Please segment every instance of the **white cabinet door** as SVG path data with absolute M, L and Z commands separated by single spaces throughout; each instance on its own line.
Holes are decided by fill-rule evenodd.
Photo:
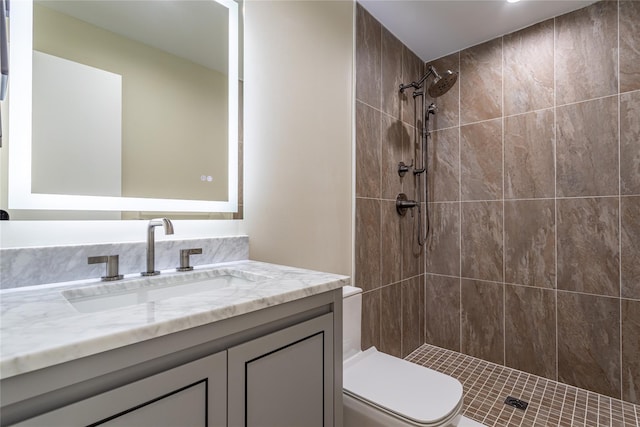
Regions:
M 78 426 L 133 427 L 174 427 L 178 426 L 185 427 L 197 426 L 208 427 L 226 426 L 226 352 L 221 352 L 132 383 L 24 421 L 16 425 L 22 427 L 31 426 L 64 427 Z
M 333 425 L 333 314 L 327 314 L 234 347 L 228 350 L 228 411 L 230 427 L 323 427 Z

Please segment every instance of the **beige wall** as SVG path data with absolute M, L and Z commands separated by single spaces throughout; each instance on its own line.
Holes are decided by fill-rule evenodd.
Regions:
M 246 225 L 250 239 L 250 255 L 253 259 L 350 275 L 352 259 L 352 210 L 353 2 L 297 1 L 292 2 L 268 1 L 247 1 L 245 5 L 245 216 Z

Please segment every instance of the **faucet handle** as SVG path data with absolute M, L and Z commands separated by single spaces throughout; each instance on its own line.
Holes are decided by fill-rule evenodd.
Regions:
M 193 266 L 190 266 L 190 261 L 189 259 L 190 255 L 198 254 L 202 254 L 202 248 L 194 248 L 190 249 L 180 249 L 180 266 L 175 270 L 180 271 L 189 271 L 193 270 Z
M 98 256 L 88 257 L 88 264 L 93 264 L 106 263 L 106 275 L 101 277 L 101 281 L 111 281 L 123 279 L 123 275 L 119 274 L 119 255 L 110 255 L 108 256 Z

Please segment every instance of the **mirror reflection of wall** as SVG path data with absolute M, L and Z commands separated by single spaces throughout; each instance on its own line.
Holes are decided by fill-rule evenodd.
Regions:
M 46 1 L 34 5 L 34 50 L 42 52 L 122 76 L 122 163 L 121 195 L 127 197 L 203 200 L 227 200 L 227 76 L 219 71 L 99 27 L 90 23 L 50 8 L 58 3 L 76 7 L 88 2 L 60 2 Z M 86 151 L 99 157 L 102 143 L 94 138 L 87 138 L 86 143 L 97 147 Z M 34 137 L 44 132 L 38 132 L 39 123 L 35 115 L 33 125 Z M 80 157 L 77 162 L 90 164 L 96 159 Z M 33 159 L 44 157 L 35 152 L 41 144 L 34 145 Z M 59 150 L 78 154 L 77 150 L 57 146 Z M 68 121 L 84 122 L 85 118 L 71 116 Z M 76 194 L 74 188 L 60 194 Z M 105 117 L 104 127 L 109 127 L 109 119 Z M 123 5 L 128 2 L 110 2 Z M 89 193 L 85 195 L 104 195 L 96 193 Z

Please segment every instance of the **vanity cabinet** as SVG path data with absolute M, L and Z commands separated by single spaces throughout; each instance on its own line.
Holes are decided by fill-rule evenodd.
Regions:
M 326 427 L 342 425 L 342 359 L 342 291 L 338 289 L 221 321 L 33 372 L 2 380 L 2 426 L 88 426 L 215 426 L 280 427 L 285 426 Z
M 206 427 L 226 425 L 226 352 L 221 352 L 198 360 L 72 404 L 16 424 L 15 427 L 72 426 L 141 427 L 180 426 Z

